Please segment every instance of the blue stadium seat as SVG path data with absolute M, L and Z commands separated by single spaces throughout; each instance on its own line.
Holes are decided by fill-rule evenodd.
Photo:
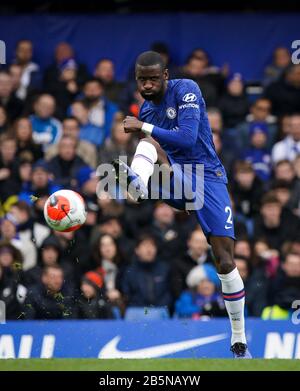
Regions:
M 128 307 L 125 313 L 124 319 L 127 320 L 131 321 L 146 320 L 155 320 L 168 319 L 170 316 L 168 309 L 165 307 Z
M 112 307 L 112 312 L 114 319 L 122 319 L 122 315 L 120 310 L 119 307 L 115 306 Z

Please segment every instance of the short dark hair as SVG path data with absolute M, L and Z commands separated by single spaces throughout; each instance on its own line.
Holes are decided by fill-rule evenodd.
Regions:
M 272 183 L 271 188 L 273 190 L 282 189 L 286 189 L 291 190 L 291 184 L 288 182 L 284 180 L 276 180 Z
M 63 269 L 60 265 L 56 264 L 52 265 L 49 265 L 45 266 L 42 270 L 42 275 L 44 275 L 48 273 L 50 269 L 58 270 L 62 272 L 63 273 L 64 273 Z
M 276 204 L 281 205 L 280 202 L 274 193 L 274 192 L 271 191 L 267 193 L 262 197 L 261 203 L 261 207 L 262 207 L 268 204 Z
M 94 77 L 92 77 L 88 79 L 84 82 L 84 88 L 87 84 L 92 83 L 96 83 L 100 85 L 102 87 L 104 86 L 103 82 L 98 78 Z
M 145 232 L 141 234 L 140 234 L 136 242 L 136 248 L 140 246 L 140 244 L 146 241 L 152 242 L 156 248 L 158 246 L 157 243 L 156 237 L 150 232 Z
M 165 65 L 163 60 L 161 56 L 158 52 L 152 51 L 147 51 L 142 53 L 138 56 L 138 57 L 136 61 L 136 67 L 137 65 L 142 66 L 149 66 L 160 65 L 161 69 L 163 70 L 165 69 Z
M 72 120 L 76 122 L 79 127 L 80 125 L 80 123 L 78 119 L 74 116 L 67 116 L 69 117 L 65 117 L 62 122 L 64 123 L 65 121 Z M 72 103 L 79 103 L 77 102 L 83 103 L 79 101 L 76 101 Z

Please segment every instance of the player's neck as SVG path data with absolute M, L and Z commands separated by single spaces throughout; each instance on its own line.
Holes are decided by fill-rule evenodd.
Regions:
M 166 80 L 163 86 L 162 93 L 156 98 L 152 100 L 152 103 L 156 105 L 160 105 L 163 99 L 168 87 L 168 80 Z

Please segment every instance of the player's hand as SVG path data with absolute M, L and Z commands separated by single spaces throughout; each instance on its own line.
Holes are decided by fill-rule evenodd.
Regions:
M 143 124 L 143 123 L 144 122 L 140 121 L 135 117 L 131 116 L 126 116 L 126 117 L 123 121 L 124 129 L 125 133 L 140 132 Z

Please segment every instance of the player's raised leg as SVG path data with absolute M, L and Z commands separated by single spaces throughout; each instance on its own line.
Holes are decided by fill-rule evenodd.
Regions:
M 154 164 L 157 162 L 169 166 L 169 162 L 165 153 L 157 142 L 152 137 L 146 137 L 148 138 L 141 139 L 138 145 L 130 167 L 119 159 L 115 159 L 112 163 L 114 169 L 118 174 L 121 170 L 125 175 L 117 175 L 117 181 L 129 194 L 135 201 L 140 202 L 148 198 L 148 186 L 149 180 L 154 171 Z
M 233 353 L 235 358 L 252 358 L 247 347 L 245 332 L 245 324 L 244 313 L 245 297 L 244 284 L 233 259 L 234 245 L 234 240 L 229 237 L 210 236 L 210 242 L 216 261 L 216 266 L 219 277 L 221 281 L 223 295 L 231 326 L 232 333 L 231 342 L 231 350 Z

